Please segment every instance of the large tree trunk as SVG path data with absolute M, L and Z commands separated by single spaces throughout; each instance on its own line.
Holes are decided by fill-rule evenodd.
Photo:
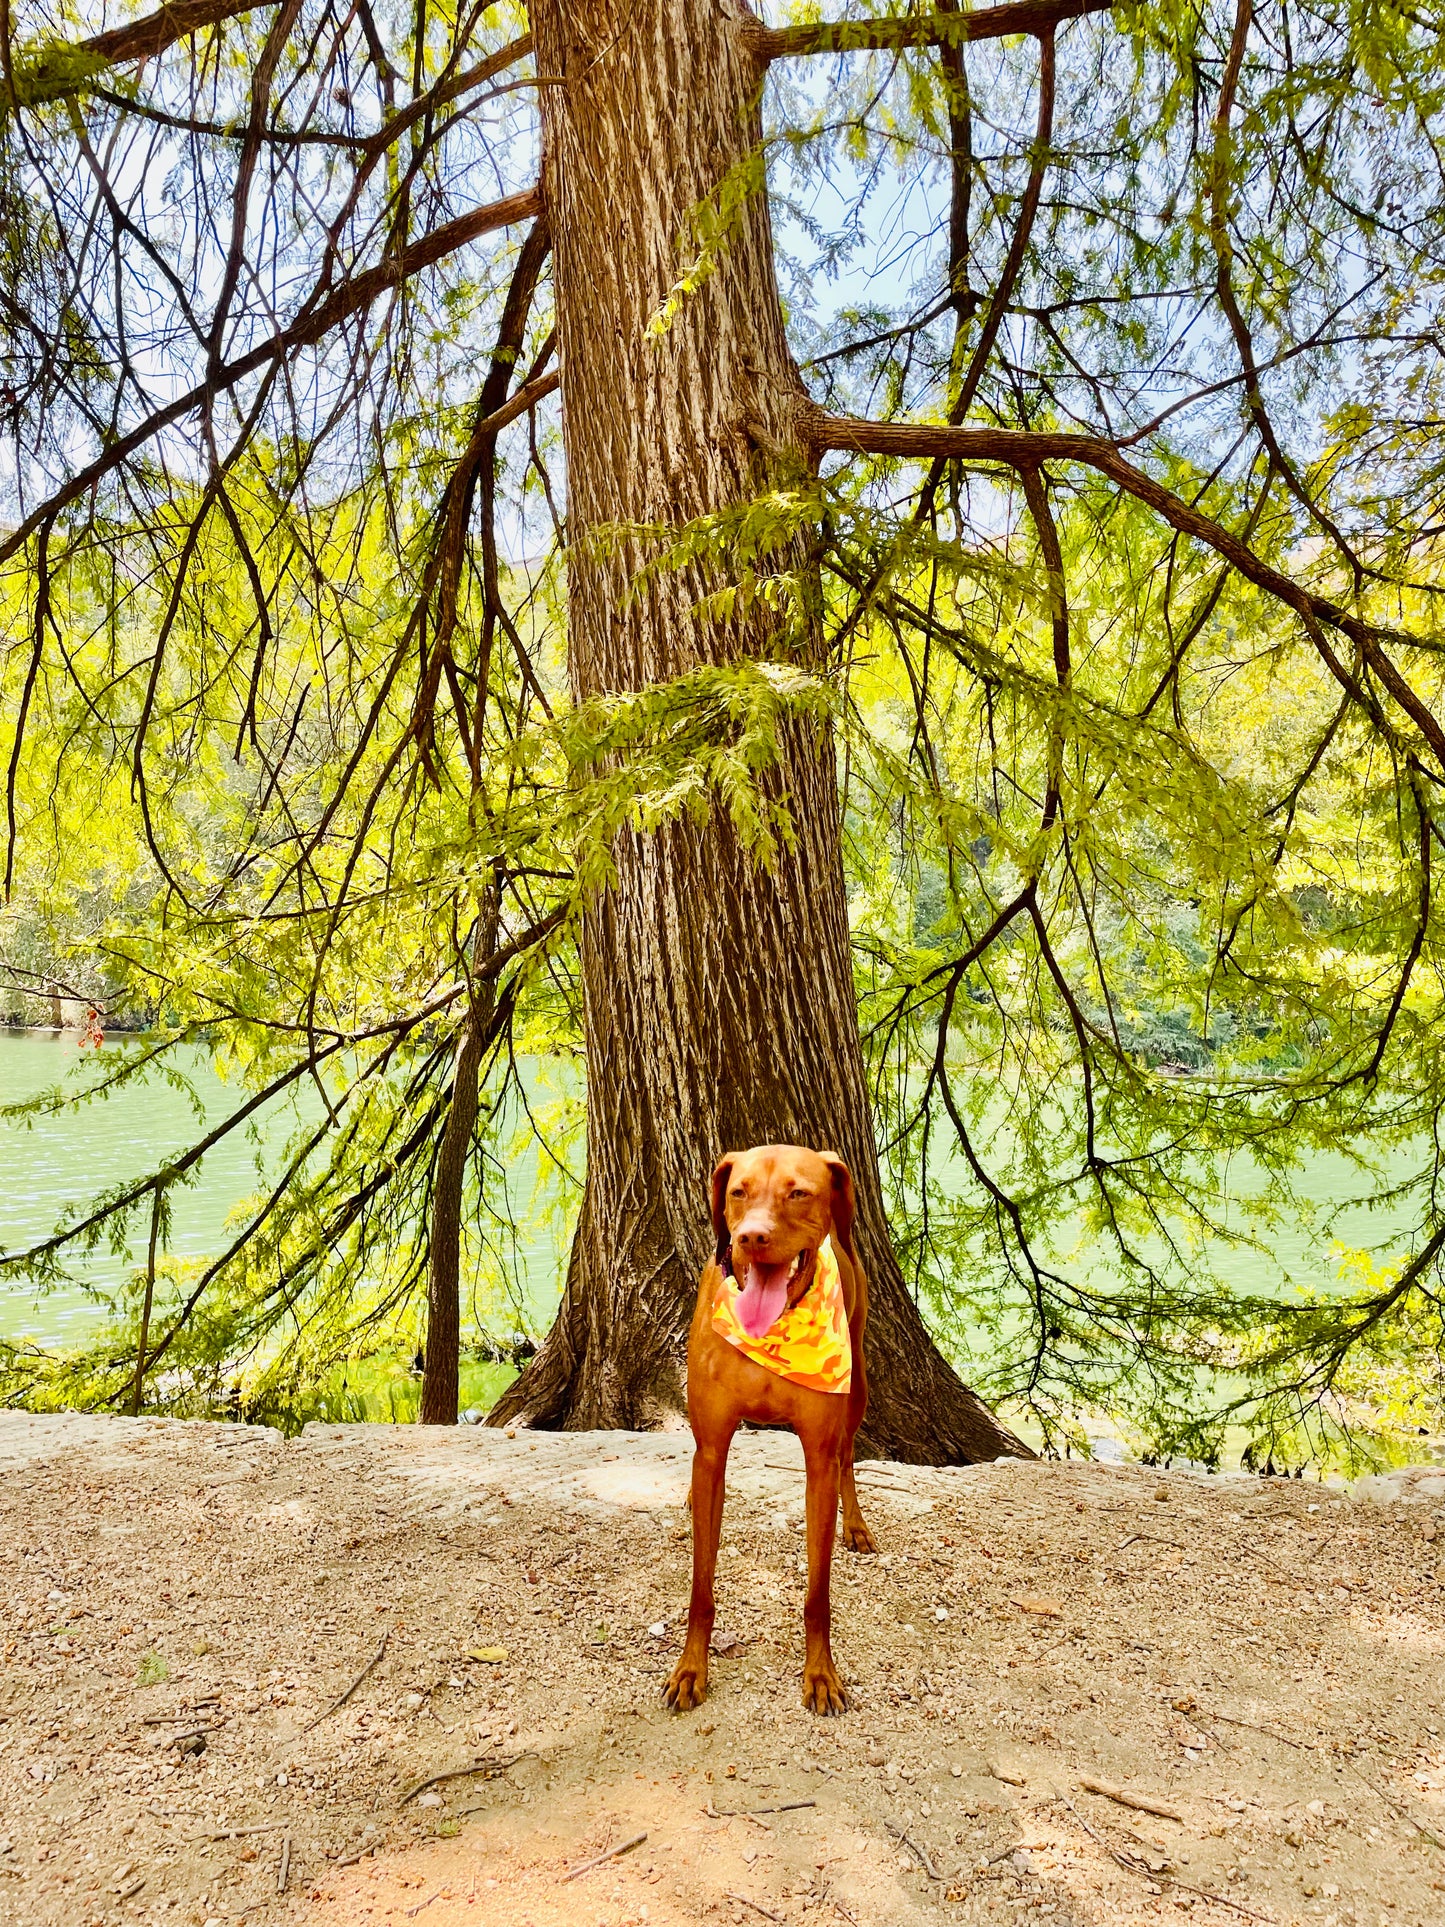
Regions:
M 722 1151 L 777 1140 L 839 1150 L 855 1174 L 860 1252 L 870 1276 L 868 1449 L 922 1462 L 962 1462 L 1027 1451 L 960 1382 L 929 1339 L 889 1245 L 857 1024 L 843 886 L 837 782 L 831 743 L 810 725 L 790 727 L 770 783 L 787 800 L 797 838 L 769 874 L 757 867 L 723 816 L 620 840 L 615 886 L 586 912 L 581 941 L 588 1066 L 588 1178 L 560 1316 L 537 1358 L 493 1413 L 493 1422 L 559 1427 L 648 1427 L 682 1408 L 682 1353 L 699 1272 L 710 1251 L 708 1173 Z M 673 524 L 750 500 L 781 465 L 804 461 L 795 429 L 802 389 L 784 337 L 765 195 L 750 197 L 718 263 L 659 339 L 646 330 L 676 281 L 689 215 L 757 145 L 760 75 L 748 50 L 746 10 L 725 0 L 531 0 L 539 70 L 566 80 L 543 90 L 544 182 L 553 235 L 569 498 L 569 650 L 575 695 L 635 690 L 705 664 L 778 653 L 773 623 L 763 611 L 722 623 L 693 615 L 703 584 L 696 573 L 660 572 L 638 583 L 642 555 L 634 543 L 596 534 L 621 525 Z

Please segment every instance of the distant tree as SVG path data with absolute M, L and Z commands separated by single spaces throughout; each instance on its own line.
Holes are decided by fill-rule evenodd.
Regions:
M 369 1050 L 350 1123 L 332 1116 L 215 1279 L 265 1276 L 274 1310 L 373 1277 L 382 1303 L 430 1282 L 429 1418 L 452 1417 L 467 1162 L 498 1123 L 516 1046 L 568 1012 L 586 1040 L 586 1183 L 558 1322 L 495 1416 L 546 1425 L 647 1424 L 676 1403 L 691 1283 L 710 1246 L 700 1187 L 720 1150 L 773 1137 L 829 1143 L 852 1163 L 873 1290 L 871 1443 L 907 1458 L 958 1460 L 1021 1449 L 931 1343 L 917 1300 L 960 1357 L 979 1325 L 993 1340 L 988 1395 L 1027 1403 L 1061 1437 L 1081 1403 L 1131 1408 L 1159 1442 L 1213 1452 L 1231 1415 L 1267 1439 L 1340 1412 L 1365 1359 L 1381 1424 L 1438 1352 L 1439 947 L 1431 878 L 1445 746 L 1439 715 L 1440 18 L 1371 3 L 1180 8 L 1064 0 L 770 25 L 733 0 L 574 0 L 389 14 L 307 0 L 239 10 L 200 1 L 74 41 L 12 15 L 5 77 L 6 401 L 14 425 L 12 567 L 9 863 L 32 832 L 50 768 L 124 765 L 160 892 L 114 947 L 188 1025 L 223 1022 L 284 1081 Z M 1210 1276 L 1200 1250 L 1228 1222 L 1228 1161 L 1247 1154 L 1261 1222 L 1294 1208 L 1292 1172 L 1318 1145 L 1411 1160 L 1383 1189 L 1415 1226 L 1406 1247 L 1340 1290 L 1245 1301 Z M 170 1169 L 105 1209 L 138 1210 L 178 1178 Z M 1113 1244 L 1107 1269 L 1072 1254 L 1078 1231 Z M 862 296 L 824 307 L 818 276 L 833 272 Z

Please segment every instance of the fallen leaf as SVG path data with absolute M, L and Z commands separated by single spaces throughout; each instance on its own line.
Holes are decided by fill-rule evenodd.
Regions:
M 1062 1616 L 1064 1611 L 1062 1605 L 1050 1597 L 1032 1594 L 1010 1595 L 1010 1602 L 1024 1612 L 1042 1616 Z
M 468 1656 L 477 1661 L 488 1664 L 502 1664 L 508 1659 L 508 1649 L 503 1646 L 488 1646 L 469 1650 Z

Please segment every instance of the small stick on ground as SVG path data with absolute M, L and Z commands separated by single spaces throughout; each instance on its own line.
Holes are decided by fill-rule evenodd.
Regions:
M 1159 1876 L 1168 1886 L 1196 1895 L 1250 1919 L 1269 1923 L 1272 1917 L 1249 1908 L 1217 1892 L 1199 1887 L 1168 1874 Z
M 1143 1532 L 1137 1532 L 1130 1535 L 1112 1550 L 1115 1555 L 1136 1543 L 1143 1542 L 1158 1544 L 1182 1551 L 1189 1551 L 1189 1547 L 1170 1539 Z
M 384 1657 L 392 1628 L 388 1626 L 375 1653 L 343 1693 L 322 1711 L 303 1729 L 303 1733 L 308 1733 L 346 1704 Z
M 197 1836 L 202 1841 L 223 1841 L 283 1829 L 285 1822 L 272 1822 L 255 1825 L 226 1829 Z
M 1080 1776 L 1079 1784 L 1083 1789 L 1104 1796 L 1128 1808 L 1158 1816 L 1183 1824 L 1183 1817 L 1176 1809 L 1153 1797 L 1135 1793 L 1112 1782 L 1088 1776 Z
M 1386 1807 L 1424 1839 L 1438 1849 L 1445 1849 L 1445 1841 L 1415 1820 L 1408 1810 L 1398 1804 L 1351 1761 L 1347 1760 L 1343 1763 Z M 1211 1717 L 1224 1723 L 1257 1733 L 1298 1750 L 1324 1751 L 1318 1743 L 1295 1739 L 1272 1730 L 1214 1712 Z
M 632 1850 L 646 1841 L 649 1835 L 644 1831 L 597 1855 L 567 1873 L 563 1878 L 563 1885 L 579 1877 L 591 1870 Z
M 1077 1809 L 1067 1795 L 1060 1790 L 1057 1796 L 1080 1826 L 1108 1857 L 1123 1869 L 1138 1876 L 1150 1871 L 1136 1857 L 1122 1853 L 1112 1846 Z M 1195 1886 L 1172 1875 L 1160 1873 L 1157 1878 L 1166 1884 L 1197 1895 L 1253 1920 L 1268 1921 L 1269 1917 L 1245 1906 L 1221 1893 Z
M 740 1893 L 725 1890 L 724 1897 L 752 1909 L 772 1921 L 785 1924 L 785 1917 L 770 1910 L 759 1903 Z
M 479 1774 L 497 1774 L 532 1756 L 529 1752 L 522 1752 L 510 1756 L 477 1760 L 465 1766 L 436 1773 L 417 1783 L 404 1794 L 398 1804 L 404 1806 L 427 1789 L 442 1782 Z
M 737 1809 L 715 1809 L 716 1817 L 746 1817 L 751 1818 L 763 1814 L 773 1814 L 802 1809 L 816 1807 L 816 1800 L 808 1798 L 771 1805 L 766 1805 L 747 1810 Z
M 986 1859 L 985 1866 L 992 1867 L 1003 1861 L 1012 1857 L 1015 1853 L 1032 1850 L 1024 1843 L 1015 1841 Z
M 1406 1808 L 1398 1804 L 1386 1793 L 1355 1766 L 1353 1762 L 1346 1760 L 1345 1765 L 1387 1808 L 1408 1825 L 1425 1840 L 1438 1849 L 1445 1849 L 1445 1843 L 1434 1833 L 1416 1821 Z
M 925 1848 L 904 1828 L 899 1827 L 891 1822 L 886 1822 L 887 1830 L 902 1844 L 908 1847 L 918 1860 L 926 1874 L 932 1879 L 941 1882 L 946 1878 L 935 1866 Z
M 1293 1738 L 1261 1726 L 1212 1711 L 1208 1717 L 1223 1723 L 1263 1735 L 1298 1750 L 1320 1750 L 1316 1743 Z
M 283 1837 L 280 1860 L 277 1877 L 277 1894 L 285 1892 L 289 1878 L 291 1855 L 291 1837 L 288 1831 Z

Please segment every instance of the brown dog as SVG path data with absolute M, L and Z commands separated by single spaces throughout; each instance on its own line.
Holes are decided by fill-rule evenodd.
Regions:
M 864 1554 L 878 1550 L 857 1506 L 852 1445 L 868 1403 L 863 1351 L 868 1286 L 852 1245 L 854 1198 L 851 1174 L 839 1156 L 791 1146 L 767 1146 L 724 1156 L 712 1175 L 712 1213 L 717 1251 L 703 1273 L 688 1345 L 688 1407 L 695 1444 L 691 1498 L 695 1550 L 686 1647 L 665 1688 L 666 1702 L 680 1712 L 694 1709 L 705 1698 L 715 1609 L 714 1584 L 729 1446 L 740 1421 L 787 1425 L 799 1436 L 805 1457 L 808 1588 L 805 1606 L 804 1704 L 818 1714 L 840 1714 L 849 1703 L 830 1651 L 830 1579 L 835 1521 L 841 1495 L 844 1545 Z M 835 1257 L 851 1347 L 851 1388 L 845 1393 L 808 1389 L 747 1356 L 714 1329 L 714 1300 L 725 1277 L 749 1331 L 763 1331 L 797 1306 L 817 1283 L 819 1248 L 828 1237 Z

